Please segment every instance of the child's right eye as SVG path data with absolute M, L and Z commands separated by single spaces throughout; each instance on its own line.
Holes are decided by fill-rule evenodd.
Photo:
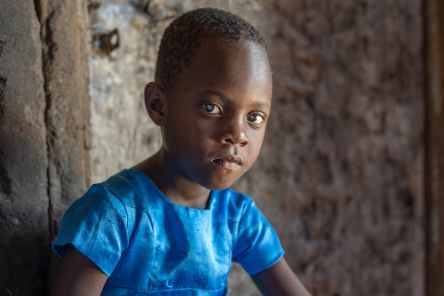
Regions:
M 201 108 L 206 112 L 210 114 L 214 114 L 219 115 L 217 114 L 222 114 L 222 108 L 219 104 L 206 102 L 205 103 L 201 103 Z

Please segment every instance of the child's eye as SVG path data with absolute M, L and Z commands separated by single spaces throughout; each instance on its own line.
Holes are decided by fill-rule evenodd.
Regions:
M 248 122 L 249 122 L 255 126 L 255 127 L 259 127 L 264 123 L 265 119 L 265 115 L 259 112 L 254 112 L 256 113 L 252 113 L 248 114 L 247 118 Z
M 206 102 L 205 103 L 201 103 L 201 108 L 206 112 L 212 114 L 222 114 L 222 108 L 219 104 Z

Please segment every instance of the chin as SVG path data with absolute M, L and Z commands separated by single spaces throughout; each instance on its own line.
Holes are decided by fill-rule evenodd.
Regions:
M 210 180 L 206 180 L 202 185 L 208 189 L 213 190 L 222 190 L 231 187 L 238 178 L 229 179 L 225 179 L 225 180 L 219 178 L 219 179 Z
M 223 190 L 228 188 L 231 187 L 234 182 L 227 184 L 215 184 L 211 186 L 208 187 L 208 189 L 215 190 Z

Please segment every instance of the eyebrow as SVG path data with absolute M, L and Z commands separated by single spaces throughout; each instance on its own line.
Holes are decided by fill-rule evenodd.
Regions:
M 212 89 L 208 89 L 198 93 L 200 95 L 212 95 L 217 96 L 227 101 L 234 101 L 234 102 L 236 101 L 228 97 L 221 92 L 217 90 Z M 271 108 L 271 104 L 269 103 L 255 103 L 252 105 L 259 107 L 264 107 Z

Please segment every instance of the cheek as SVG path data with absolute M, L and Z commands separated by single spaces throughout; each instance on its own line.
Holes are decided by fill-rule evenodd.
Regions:
M 195 117 L 193 118 L 180 118 L 176 117 L 166 122 L 164 129 L 164 139 L 165 145 L 170 152 L 176 152 L 176 154 L 185 154 L 189 157 L 191 157 L 195 154 L 201 154 L 205 152 L 205 149 L 211 136 L 211 128 L 203 123 L 202 121 Z
M 248 153 L 249 160 L 251 163 L 251 165 L 255 162 L 260 152 L 263 142 L 264 136 L 264 132 L 260 131 L 255 131 L 250 135 L 249 140 L 249 145 L 247 154 Z
M 183 143 L 186 143 L 185 139 L 187 134 L 189 134 L 188 127 L 180 122 L 179 118 L 169 118 L 164 122 L 164 126 L 162 127 L 163 139 L 164 145 L 170 153 L 176 154 L 181 150 L 177 147 L 183 147 Z

